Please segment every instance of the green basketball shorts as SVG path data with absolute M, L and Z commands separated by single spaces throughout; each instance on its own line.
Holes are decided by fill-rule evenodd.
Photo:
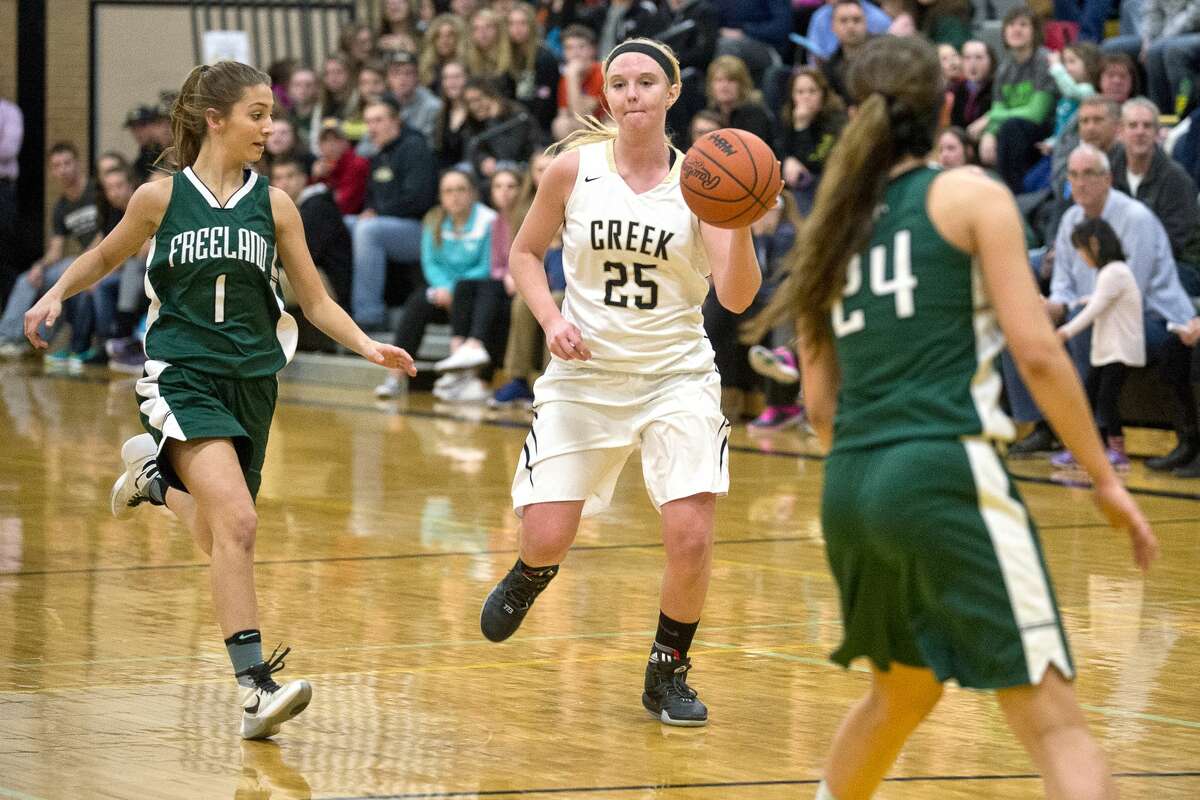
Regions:
M 183 491 L 188 491 L 162 452 L 167 438 L 183 441 L 211 438 L 232 439 L 250 495 L 256 498 L 261 482 L 261 475 L 278 389 L 276 376 L 248 379 L 229 379 L 158 361 L 146 361 L 144 376 L 136 384 L 140 416 L 143 425 L 159 445 L 159 468 L 169 485 Z
M 844 625 L 844 642 L 830 657 L 844 667 L 863 655 L 883 671 L 893 662 L 932 669 L 942 682 L 952 678 L 965 688 L 994 689 L 1039 683 L 1050 665 L 1072 678 L 1073 665 L 1036 529 L 998 454 L 986 440 L 914 440 L 878 449 L 833 452 L 826 461 L 822 518 L 829 562 L 838 585 Z

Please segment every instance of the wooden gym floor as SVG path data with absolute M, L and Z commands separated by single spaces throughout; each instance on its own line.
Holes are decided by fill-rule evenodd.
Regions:
M 730 496 L 719 503 L 714 582 L 695 645 L 693 682 L 712 711 L 705 729 L 665 729 L 639 706 L 643 666 L 655 622 L 662 553 L 654 514 L 631 460 L 610 514 L 585 524 L 562 572 L 515 638 L 499 646 L 483 641 L 478 629 L 479 602 L 515 558 L 516 524 L 508 504 L 509 481 L 526 432 L 523 416 L 436 407 L 426 395 L 380 405 L 366 392 L 286 384 L 274 426 L 260 503 L 257 575 L 265 643 L 293 646 L 284 675 L 313 681 L 313 705 L 270 744 L 240 742 L 235 689 L 212 614 L 205 560 L 167 511 L 145 508 L 128 524 L 110 518 L 106 499 L 123 439 L 138 432 L 131 380 L 43 375 L 39 366 L 0 365 L 0 798 L 663 798 L 667 800 L 775 800 L 811 797 L 831 735 L 844 711 L 867 687 L 862 671 L 843 672 L 825 660 L 840 635 L 836 595 L 824 561 L 817 509 L 822 467 L 798 432 L 750 437 L 741 425 L 735 435 Z M 1041 462 L 1015 462 L 1023 493 L 1039 522 L 1080 673 L 1078 692 L 1127 798 L 1200 798 L 1200 482 L 1162 480 L 1136 468 L 1130 479 L 1162 539 L 1164 556 L 1146 581 L 1133 570 L 1124 540 L 1101 524 L 1084 491 L 1055 484 Z M 1036 798 L 1041 787 L 989 696 L 953 689 L 911 741 L 879 798 Z

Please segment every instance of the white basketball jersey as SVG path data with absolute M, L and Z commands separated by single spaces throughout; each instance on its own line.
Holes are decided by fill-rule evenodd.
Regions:
M 684 201 L 679 183 L 683 155 L 675 150 L 674 164 L 663 182 L 643 194 L 635 194 L 617 172 L 612 141 L 579 147 L 580 161 L 576 182 L 566 205 L 563 250 L 566 289 L 562 312 L 565 318 L 579 327 L 593 357 L 589 362 L 553 360 L 555 370 L 581 368 L 651 374 L 712 371 L 714 367 L 714 352 L 705 334 L 701 307 L 709 291 L 709 264 L 698 221 Z

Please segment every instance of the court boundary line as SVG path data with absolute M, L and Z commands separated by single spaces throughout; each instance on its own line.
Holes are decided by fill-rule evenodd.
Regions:
M 530 427 L 527 421 L 496 418 L 476 418 L 431 410 L 392 408 L 380 408 L 379 404 L 352 403 L 326 400 L 280 397 L 276 403 L 304 407 L 333 409 L 353 412 L 445 420 L 486 425 L 496 427 L 526 430 Z M 742 445 L 729 445 L 730 452 L 819 462 L 824 460 L 824 456 L 791 450 L 768 451 Z M 1200 492 L 1186 492 L 1127 486 L 1127 490 L 1132 494 L 1200 502 Z M 1065 489 L 1090 488 L 1083 482 L 1058 481 L 1047 477 L 1022 475 L 1009 471 L 1013 480 L 1051 486 Z M 72 376 L 56 375 L 44 373 L 27 375 L 26 378 L 46 378 L 96 384 L 108 384 L 112 379 L 87 376 Z
M 297 398 L 280 398 L 279 403 L 305 407 L 338 409 L 359 412 L 444 420 L 524 430 L 529 428 L 528 422 L 507 419 L 487 418 L 476 418 L 431 410 L 409 409 L 382 409 L 375 405 Z M 767 451 L 744 445 L 730 445 L 730 451 L 747 454 L 822 462 L 825 456 L 791 450 Z M 1132 494 L 1200 502 L 1200 492 L 1193 493 L 1160 489 L 1126 486 L 1127 490 Z M 1088 484 L 1080 482 L 1069 482 L 1057 481 L 1047 477 L 1022 475 L 1010 472 L 1011 477 L 1016 481 L 1033 483 L 1066 489 L 1091 488 Z
M 322 798 L 326 800 L 435 800 L 454 798 L 556 795 L 572 793 L 589 794 L 604 792 L 628 792 L 654 790 L 755 788 L 779 786 L 814 786 L 820 783 L 820 777 L 791 779 L 699 782 L 675 784 L 648 784 L 588 787 L 537 788 L 497 790 L 410 792 L 411 793 L 350 795 Z M 900 776 L 885 778 L 883 783 L 910 783 L 991 782 L 1042 779 L 1039 774 L 1019 773 L 1004 775 L 960 775 Z M 1113 773 L 1113 777 L 1119 779 L 1164 779 L 1184 777 L 1200 777 L 1200 769 L 1156 772 L 1125 772 Z
M 255 566 L 268 566 L 325 563 L 338 563 L 395 560 L 414 560 L 426 558 L 444 558 L 477 556 L 510 555 L 518 552 L 518 547 L 471 551 L 464 550 L 349 556 L 337 556 L 289 559 L 255 560 Z M 15 572 L 0 572 L 0 578 L 99 573 L 182 570 L 210 567 L 208 562 L 188 562 L 175 564 L 161 564 L 119 565 L 84 568 L 70 568 L 58 570 L 34 570 Z M 580 552 L 663 548 L 663 542 L 658 541 L 641 543 L 574 545 L 571 550 Z M 713 542 L 720 545 L 762 544 L 778 542 L 783 543 L 811 541 L 811 537 L 797 536 L 780 537 L 759 537 L 744 539 L 731 539 Z
M 305 564 L 367 562 L 371 561 L 408 560 L 480 556 L 510 555 L 519 551 L 515 548 L 472 551 L 459 550 L 453 551 L 302 558 L 256 560 L 255 565 L 272 566 Z M 0 572 L 0 578 L 131 572 L 149 572 L 208 568 L 208 562 L 188 562 L 172 564 L 143 564 Z M 810 536 L 781 536 L 715 540 L 714 545 L 747 545 L 779 543 L 783 544 L 812 541 Z M 572 550 L 581 552 L 650 549 L 663 548 L 663 542 L 657 541 L 641 543 L 573 545 Z M 1039 530 L 1044 531 L 1078 528 L 1108 528 L 1107 523 L 1083 523 L 1039 526 Z M 1198 523 L 1200 518 L 1150 520 L 1154 526 Z

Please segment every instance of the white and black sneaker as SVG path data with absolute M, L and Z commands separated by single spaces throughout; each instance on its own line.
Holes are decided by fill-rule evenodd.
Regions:
M 250 687 L 241 687 L 240 701 L 243 711 L 241 726 L 242 739 L 260 739 L 272 736 L 278 733 L 283 723 L 297 716 L 308 706 L 312 696 L 312 686 L 305 680 L 290 681 L 281 685 L 275 682 L 271 676 L 285 667 L 283 659 L 290 651 L 289 647 L 277 655 L 278 647 L 268 660 L 252 666 L 237 675 L 238 678 L 248 674 L 255 684 Z
M 151 480 L 160 477 L 156 459 L 158 448 L 152 436 L 147 433 L 130 438 L 123 444 L 121 454 L 126 470 L 116 479 L 110 493 L 110 506 L 113 516 L 122 521 L 132 517 L 138 505 L 144 502 L 151 502 L 146 489 Z

